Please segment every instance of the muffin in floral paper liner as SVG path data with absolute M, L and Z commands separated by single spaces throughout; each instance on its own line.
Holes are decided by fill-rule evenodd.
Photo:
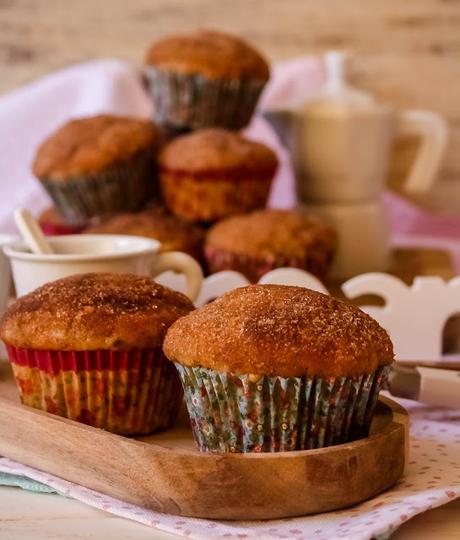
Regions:
M 388 334 L 376 321 L 356 307 L 326 295 L 305 288 L 279 285 L 253 285 L 232 291 L 175 322 L 168 331 L 163 346 L 166 356 L 175 363 L 181 377 L 194 436 L 200 450 L 206 452 L 275 452 L 318 448 L 347 442 L 367 436 L 379 392 L 385 381 L 393 359 L 393 347 Z
M 256 282 L 267 272 L 279 267 L 293 267 L 307 271 L 325 282 L 332 264 L 337 244 L 337 236 L 334 230 L 319 218 L 297 211 L 277 210 L 265 209 L 242 215 L 231 217 L 216 224 L 207 233 L 205 245 L 205 256 L 209 273 L 214 273 L 225 270 L 232 270 L 240 272 L 252 282 Z
M 47 191 L 60 215 L 71 225 L 85 223 L 90 217 L 136 210 L 144 206 L 151 199 L 158 195 L 158 188 L 155 159 L 161 138 L 159 130 L 152 122 L 133 118 L 111 115 L 98 115 L 67 122 L 45 140 L 38 149 L 33 166 L 33 172 Z
M 5 343 L 23 404 L 120 434 L 145 434 L 171 426 L 175 420 L 182 398 L 181 384 L 174 366 L 165 358 L 161 348 L 166 330 L 175 320 L 191 311 L 193 306 L 186 296 L 155 283 L 150 278 L 131 275 L 101 273 L 76 275 L 49 283 L 18 299 L 5 314 L 0 323 L 0 337 Z
M 108 219 L 99 224 L 88 227 L 85 232 L 91 234 L 121 234 L 148 237 L 158 240 L 161 244 L 160 252 L 175 251 L 181 251 L 187 253 L 201 262 L 203 258 L 204 230 L 200 226 L 168 213 L 165 209 L 159 206 L 155 206 L 141 212 L 121 214 Z
M 224 129 L 216 128 L 207 128 L 177 138 L 165 146 L 159 154 L 160 184 L 164 201 L 169 210 L 180 217 L 197 222 L 212 222 L 237 214 L 265 207 L 278 163 L 275 153 L 265 145 L 250 140 Z
M 201 30 L 188 34 L 171 36 L 153 44 L 147 53 L 146 60 L 145 75 L 155 108 L 155 120 L 162 124 L 167 124 L 179 129 L 195 129 L 213 126 L 225 127 L 231 129 L 241 129 L 249 123 L 261 92 L 269 78 L 269 66 L 260 53 L 244 41 L 234 36 L 210 30 Z
M 46 209 L 39 215 L 37 220 L 40 227 L 44 234 L 49 236 L 58 235 L 76 234 L 82 232 L 88 224 L 84 223 L 77 225 L 73 225 L 68 223 L 59 215 L 55 209 L 51 207 Z

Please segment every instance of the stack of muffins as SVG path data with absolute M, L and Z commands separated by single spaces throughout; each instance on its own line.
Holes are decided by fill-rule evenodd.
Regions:
M 124 435 L 144 434 L 173 426 L 182 398 L 181 380 L 197 447 L 204 452 L 275 452 L 317 448 L 346 442 L 367 436 L 378 396 L 393 360 L 393 348 L 387 333 L 369 316 L 355 307 L 323 294 L 299 287 L 276 285 L 254 285 L 234 290 L 196 311 L 185 296 L 154 283 L 150 278 L 115 274 L 86 274 L 68 277 L 47 284 L 16 301 L 0 320 L 0 337 L 5 342 L 23 404 Z
M 269 65 L 260 53 L 242 39 L 219 32 L 203 30 L 187 34 L 168 37 L 152 45 L 146 55 L 144 71 L 148 90 L 154 104 L 154 122 L 105 114 L 70 121 L 48 137 L 38 149 L 33 168 L 36 175 L 53 200 L 54 208 L 46 211 L 38 220 L 47 234 L 66 234 L 72 232 L 130 234 L 147 236 L 159 239 L 163 250 L 179 249 L 191 254 L 210 272 L 229 269 L 238 270 L 254 283 L 265 271 L 282 266 L 294 266 L 308 271 L 325 281 L 335 252 L 336 234 L 325 224 L 295 211 L 273 211 L 265 209 L 278 164 L 276 154 L 265 145 L 248 139 L 238 132 L 250 122 L 261 93 L 270 76 Z
M 316 448 L 350 441 L 368 435 L 377 398 L 394 356 L 391 341 L 379 324 L 357 308 L 330 297 L 301 287 L 252 285 L 231 292 L 197 310 L 186 297 L 144 277 L 105 273 L 74 275 L 48 284 L 17 300 L 0 320 L 0 338 L 5 342 L 23 404 L 119 434 L 134 436 L 172 427 L 184 395 L 197 445 L 202 452 L 272 452 Z M 207 264 L 210 272 L 234 268 L 256 283 L 265 272 L 281 266 L 298 267 L 326 280 L 335 247 L 335 233 L 327 225 L 300 212 L 265 208 L 277 164 L 276 154 L 265 145 L 248 140 L 236 131 L 248 124 L 270 71 L 263 57 L 241 39 L 215 32 L 203 31 L 169 38 L 152 45 L 147 55 L 146 77 L 155 107 L 155 122 L 104 114 L 68 122 L 41 144 L 34 163 L 35 174 L 53 199 L 55 207 L 40 218 L 42 227 L 56 235 L 85 227 L 87 232 L 141 235 L 159 239 L 163 250 L 183 250 Z

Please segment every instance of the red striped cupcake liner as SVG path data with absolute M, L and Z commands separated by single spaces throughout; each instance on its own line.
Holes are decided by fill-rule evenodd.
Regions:
M 205 246 L 205 255 L 208 273 L 212 274 L 220 271 L 231 270 L 239 272 L 245 276 L 250 282 L 257 283 L 264 274 L 277 268 L 288 267 L 301 269 L 311 273 L 323 282 L 326 282 L 333 259 L 333 255 L 332 251 L 314 249 L 303 258 L 295 257 L 255 256 L 238 253 L 223 249 L 216 248 L 212 246 Z
M 49 351 L 25 349 L 7 346 L 9 357 L 23 404 L 115 433 L 127 435 L 148 434 L 174 425 L 182 400 L 181 382 L 173 365 L 162 353 L 161 348 L 129 351 L 98 350 L 94 351 Z

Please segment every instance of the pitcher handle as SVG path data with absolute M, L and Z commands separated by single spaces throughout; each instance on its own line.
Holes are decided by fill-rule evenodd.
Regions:
M 431 111 L 417 110 L 402 111 L 398 116 L 397 135 L 401 136 L 416 135 L 421 138 L 421 143 L 414 162 L 403 184 L 403 191 L 408 194 L 415 195 L 420 195 L 426 193 L 432 187 L 438 171 L 446 148 L 448 137 L 448 129 L 447 124 L 443 117 Z
M 203 280 L 203 273 L 201 267 L 195 259 L 189 255 L 185 253 L 177 251 L 178 252 L 169 252 L 161 253 L 156 256 L 151 269 L 152 277 L 155 277 L 160 274 L 167 271 L 173 271 L 185 274 L 187 285 L 187 296 L 194 302 L 200 292 Z

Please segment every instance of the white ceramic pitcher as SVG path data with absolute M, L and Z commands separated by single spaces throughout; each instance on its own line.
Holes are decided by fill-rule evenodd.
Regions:
M 403 190 L 408 194 L 423 194 L 430 188 L 438 170 L 447 142 L 447 126 L 442 117 L 431 111 L 410 110 L 397 113 L 387 105 L 379 103 L 369 94 L 353 89 L 345 83 L 343 76 L 343 53 L 330 52 L 325 57 L 327 80 L 324 91 L 318 96 L 291 108 L 267 110 L 263 113 L 276 130 L 290 151 L 295 169 L 300 201 L 307 203 L 352 203 L 377 201 L 382 192 L 392 140 L 401 135 L 418 135 L 422 140 L 414 163 L 403 185 Z

